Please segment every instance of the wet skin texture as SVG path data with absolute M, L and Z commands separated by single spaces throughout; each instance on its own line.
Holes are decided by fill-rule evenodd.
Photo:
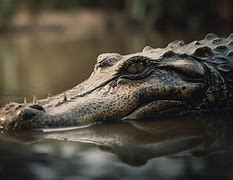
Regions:
M 213 34 L 208 34 L 203 40 L 195 41 L 185 45 L 183 41 L 174 41 L 167 45 L 167 47 L 154 49 L 148 46 L 144 48 L 142 52 L 126 55 L 122 55 L 115 53 L 107 53 L 99 55 L 93 72 L 88 79 L 71 89 L 55 96 L 40 100 L 35 100 L 31 103 L 10 103 L 4 106 L 0 110 L 0 125 L 6 130 L 27 130 L 41 128 L 50 128 L 69 127 L 92 124 L 114 120 L 128 120 L 162 116 L 172 114 L 181 114 L 189 112 L 195 112 L 214 109 L 229 108 L 233 106 L 233 34 L 226 38 L 220 38 Z

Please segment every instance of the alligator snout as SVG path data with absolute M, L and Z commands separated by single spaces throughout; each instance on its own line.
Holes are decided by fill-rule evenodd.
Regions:
M 23 121 L 27 121 L 30 120 L 34 117 L 46 111 L 44 109 L 42 106 L 35 104 L 36 105 L 31 105 L 27 107 L 26 107 L 23 109 L 18 111 L 17 116 L 18 114 L 18 118 L 20 118 L 22 122 Z
M 40 111 L 44 111 L 45 113 L 45 110 L 42 106 L 37 104 L 34 104 L 29 106 L 30 108 L 35 109 Z
M 43 114 L 45 113 L 45 111 L 43 107 L 37 104 L 32 104 L 32 105 L 13 103 L 9 103 L 0 109 L 0 125 L 4 127 L 9 130 L 24 129 L 31 129 L 32 124 L 31 122 L 38 118 Z
M 32 125 L 33 125 L 32 121 L 35 121 L 39 119 L 45 112 L 44 108 L 41 106 L 37 104 L 32 104 L 34 105 L 30 105 L 23 108 L 17 112 L 15 127 L 16 129 L 20 128 L 21 129 L 32 129 Z

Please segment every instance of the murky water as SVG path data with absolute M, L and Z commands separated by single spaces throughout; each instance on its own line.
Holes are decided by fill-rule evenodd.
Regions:
M 231 116 L 215 115 L 211 117 L 186 117 L 169 120 L 158 120 L 154 122 L 129 122 L 114 124 L 108 124 L 81 129 L 57 132 L 31 132 L 15 134 L 2 134 L 0 144 L 0 179 L 49 179 L 66 179 L 70 180 L 77 179 L 167 179 L 232 179 L 233 175 L 232 146 L 233 138 Z M 165 38 L 163 35 L 153 34 L 149 37 L 143 34 L 134 34 L 130 36 L 119 34 L 112 34 L 104 36 L 92 37 L 88 39 L 60 40 L 49 40 L 45 37 L 32 35 L 28 36 L 10 37 L 0 37 L 0 104 L 12 101 L 22 102 L 25 96 L 30 101 L 33 94 L 43 98 L 50 94 L 55 94 L 72 87 L 88 77 L 92 71 L 97 55 L 103 52 L 119 52 L 123 54 L 141 50 L 147 44 L 154 46 L 165 46 L 171 39 L 194 39 L 192 35 L 187 36 L 176 35 Z

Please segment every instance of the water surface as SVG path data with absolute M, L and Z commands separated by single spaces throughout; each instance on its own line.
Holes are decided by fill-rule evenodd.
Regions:
M 75 130 L 62 131 L 56 132 L 33 132 L 1 134 L 0 159 L 1 178 L 17 177 L 17 179 L 131 179 L 232 179 L 232 170 L 233 124 L 228 116 L 224 119 L 214 116 L 210 117 L 191 117 L 159 120 L 143 122 L 145 121 L 103 124 Z

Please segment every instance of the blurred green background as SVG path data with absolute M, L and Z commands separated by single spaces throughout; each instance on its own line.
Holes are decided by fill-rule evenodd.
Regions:
M 182 39 L 188 42 L 195 39 L 201 39 L 206 34 L 210 32 L 216 33 L 220 36 L 228 36 L 233 29 L 233 0 L 169 0 L 165 1 L 159 0 L 79 0 L 0 0 L 0 103 L 5 103 L 9 101 L 13 101 L 22 102 L 23 97 L 27 97 L 30 101 L 33 94 L 37 94 L 38 98 L 43 98 L 50 94 L 55 94 L 72 87 L 88 77 L 92 71 L 98 54 L 105 52 L 118 52 L 124 54 L 142 50 L 145 45 L 149 45 L 153 47 L 163 47 L 170 41 L 178 39 Z

